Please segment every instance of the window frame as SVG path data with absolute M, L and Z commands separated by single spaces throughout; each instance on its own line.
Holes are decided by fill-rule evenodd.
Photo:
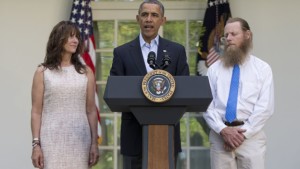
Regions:
M 118 28 L 117 20 L 135 20 L 135 16 L 137 15 L 137 10 L 141 2 L 124 2 L 110 1 L 108 2 L 92 1 L 91 4 L 93 16 L 93 21 L 106 20 L 114 20 L 114 29 L 117 30 Z M 200 1 L 165 1 L 163 2 L 165 9 L 165 15 L 168 21 L 184 20 L 188 23 L 188 20 L 203 20 L 206 7 L 206 1 L 198 0 Z M 118 166 L 118 154 L 120 151 L 120 147 L 117 142 L 117 137 L 115 137 L 113 146 L 104 146 L 100 145 L 99 148 L 101 150 L 113 150 L 114 161 L 113 168 L 116 169 Z M 190 146 L 190 138 L 188 132 L 187 133 L 187 145 L 182 147 L 184 152 L 186 151 L 187 168 L 190 168 L 190 154 L 191 150 L 198 150 L 205 149 L 205 147 L 197 146 Z M 120 120 L 121 113 L 114 112 L 112 113 L 107 113 L 101 114 L 101 116 L 113 118 L 115 121 Z M 113 48 L 109 48 L 101 49 L 97 48 L 95 53 L 108 52 L 113 52 Z M 185 113 L 184 117 L 187 122 L 187 131 L 189 130 L 189 121 L 188 119 L 192 116 L 196 116 L 189 113 Z M 186 42 L 186 53 L 188 56 L 190 52 L 194 51 L 190 50 L 188 42 Z M 107 81 L 96 81 L 97 85 L 105 85 Z M 113 131 L 115 136 L 118 134 L 117 127 L 115 126 Z M 114 42 L 117 42 L 117 31 L 115 31 Z M 161 28 L 159 34 L 162 35 L 162 30 Z M 117 44 L 114 44 L 114 47 L 117 47 Z M 188 41 L 188 37 L 186 37 L 186 41 Z M 199 117 L 203 115 L 199 113 Z

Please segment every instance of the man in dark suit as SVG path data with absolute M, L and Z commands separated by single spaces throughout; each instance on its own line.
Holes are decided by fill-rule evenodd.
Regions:
M 158 65 L 161 65 L 163 56 L 167 55 L 171 58 L 171 63 L 165 70 L 172 74 L 174 76 L 189 76 L 189 69 L 185 49 L 182 45 L 162 38 L 158 35 L 158 31 L 161 25 L 162 25 L 166 22 L 166 18 L 164 15 L 164 7 L 161 2 L 154 0 L 147 0 L 141 3 L 136 19 L 140 26 L 141 31 L 139 36 L 134 40 L 114 49 L 114 57 L 110 73 L 111 76 L 143 76 L 152 71 L 147 62 L 147 58 L 150 51 L 154 51 L 157 57 L 156 61 Z M 121 153 L 123 156 L 123 163 L 124 169 L 140 169 L 142 165 L 142 127 L 138 122 L 131 112 L 122 112 L 121 137 Z M 174 147 L 176 158 L 180 151 L 181 153 L 180 134 L 180 126 L 179 123 L 175 126 Z
M 166 22 L 166 18 L 164 15 L 164 7 L 161 2 L 154 0 L 147 0 L 141 3 L 136 19 L 140 26 L 140 35 L 134 40 L 114 49 L 114 57 L 110 73 L 111 76 L 143 76 L 152 71 L 147 62 L 147 58 L 150 51 L 154 51 L 157 57 L 156 61 L 158 65 L 162 65 L 162 59 L 166 54 L 171 58 L 171 63 L 165 70 L 172 74 L 174 76 L 189 76 L 189 69 L 185 49 L 182 45 L 162 38 L 158 35 L 158 31 L 161 25 L 162 25 Z M 121 137 L 121 153 L 123 156 L 123 169 L 141 169 L 142 163 L 142 127 L 131 112 L 122 112 Z M 175 127 L 174 145 L 175 157 L 181 152 L 180 135 L 180 124 L 178 123 Z

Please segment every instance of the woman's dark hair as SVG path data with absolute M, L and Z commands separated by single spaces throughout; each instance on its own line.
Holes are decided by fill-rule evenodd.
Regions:
M 64 46 L 67 42 L 69 37 L 75 35 L 78 39 L 79 43 L 75 53 L 72 54 L 71 59 L 71 64 L 73 64 L 77 72 L 81 74 L 85 73 L 86 69 L 85 65 L 83 65 L 79 58 L 82 53 L 83 49 L 83 43 L 80 37 L 80 32 L 76 25 L 70 21 L 62 21 L 55 25 L 54 27 L 50 34 L 49 39 L 47 44 L 46 55 L 44 61 L 41 65 L 51 70 L 55 69 L 58 70 L 61 68 L 62 55 L 64 51 Z

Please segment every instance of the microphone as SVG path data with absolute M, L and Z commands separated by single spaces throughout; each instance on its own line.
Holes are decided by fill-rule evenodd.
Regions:
M 165 49 L 163 52 L 164 52 L 164 56 L 163 57 L 161 66 L 163 70 L 167 68 L 171 63 L 171 59 L 167 53 Z
M 152 69 L 155 70 L 157 66 L 156 63 L 156 58 L 155 54 L 156 56 L 155 52 L 151 51 L 152 52 L 149 52 L 147 60 L 147 62 Z

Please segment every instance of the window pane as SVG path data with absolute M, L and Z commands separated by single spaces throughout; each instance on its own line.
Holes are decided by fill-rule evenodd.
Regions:
M 120 140 L 121 126 L 121 113 L 118 113 L 116 125 L 117 129 L 117 145 L 120 146 Z
M 187 152 L 186 150 L 182 150 L 182 152 L 178 154 L 177 160 L 176 169 L 187 169 Z
M 188 117 L 184 116 L 180 119 L 180 131 L 181 145 L 182 147 L 187 146 L 187 131 L 188 133 L 187 128 L 187 118 Z
M 113 53 L 111 52 L 101 52 L 96 54 L 96 80 L 99 81 L 107 81 L 107 77 L 109 76 L 110 70 L 112 64 L 113 58 Z
M 203 117 L 204 116 L 190 116 L 189 120 L 190 130 L 190 146 L 200 146 L 209 147 L 208 133 L 209 131 L 207 127 L 207 125 Z
M 136 38 L 139 34 L 140 30 L 139 26 L 136 21 L 120 21 L 118 25 L 118 41 L 117 45 L 119 46 L 132 40 Z
M 114 158 L 113 157 L 113 151 L 111 150 L 101 150 L 99 151 L 100 155 L 100 158 L 98 164 L 91 168 L 94 169 L 113 169 Z
M 99 102 L 100 109 L 100 113 L 111 113 L 110 109 L 109 108 L 103 98 L 104 93 L 106 85 L 107 84 L 99 84 L 101 85 L 97 85 L 97 89 Z
M 123 169 L 123 156 L 121 154 L 120 150 L 118 150 L 117 159 L 118 157 L 117 164 L 117 169 Z
M 186 46 L 185 41 L 186 43 L 186 36 L 185 21 L 167 21 L 165 25 L 163 27 L 163 37 L 170 40 L 178 43 L 184 45 L 182 46 Z
M 114 46 L 114 21 L 96 21 L 98 22 L 94 22 L 94 30 L 95 34 L 96 48 L 113 48 Z
M 210 150 L 208 149 L 201 149 L 199 150 L 191 150 L 190 153 L 190 167 L 191 165 L 190 169 L 210 169 Z
M 197 42 L 198 44 L 200 34 L 203 32 L 202 29 L 202 21 L 189 21 L 189 45 L 190 49 L 188 50 L 196 50 L 197 48 Z
M 113 146 L 114 144 L 114 127 L 115 123 L 114 121 L 114 117 L 111 117 L 101 116 L 101 120 L 102 136 L 102 140 L 103 138 L 101 145 L 102 146 Z
M 200 44 L 199 43 L 199 38 L 204 32 L 204 30 L 202 26 L 202 21 L 198 20 L 199 21 L 190 21 L 189 24 L 189 58 L 190 74 L 192 75 L 196 75 L 196 71 L 197 66 L 196 63 L 198 52 L 198 48 Z
M 190 75 L 195 75 L 196 73 L 196 67 L 197 53 L 196 51 L 191 51 L 193 52 L 189 52 L 188 64 L 189 64 Z
M 97 53 L 96 56 L 97 60 L 96 61 L 96 80 L 98 84 L 100 83 L 101 85 L 97 85 L 98 96 L 99 100 L 100 110 L 101 113 L 108 112 L 110 112 L 110 110 L 106 103 L 103 99 L 103 97 L 105 89 L 107 77 L 109 76 L 109 73 L 112 62 L 112 56 L 113 54 L 111 52 L 107 53 L 103 52 L 101 53 Z

